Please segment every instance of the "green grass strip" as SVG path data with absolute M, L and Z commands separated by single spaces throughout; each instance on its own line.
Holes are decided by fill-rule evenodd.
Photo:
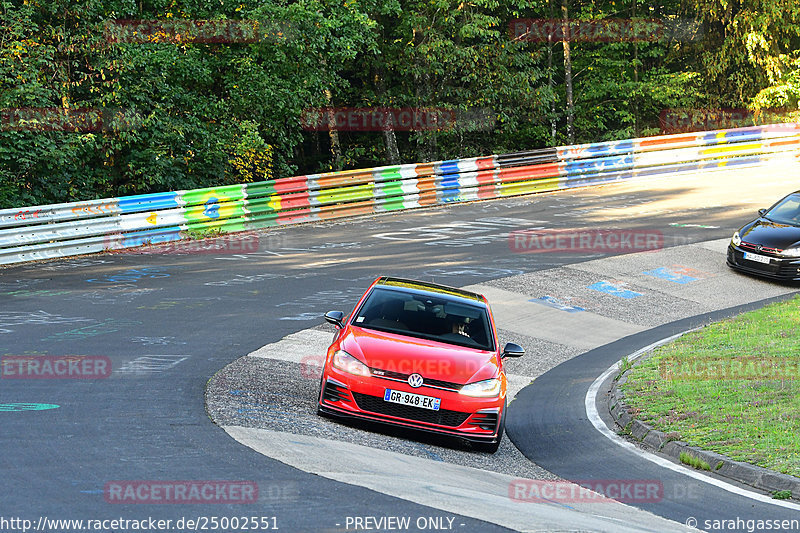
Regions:
M 709 471 L 711 468 L 709 464 L 705 461 L 686 452 L 680 452 L 679 457 L 681 462 L 688 465 L 700 470 L 704 470 Z
M 800 296 L 788 301 L 771 304 L 761 309 L 710 325 L 685 335 L 674 342 L 656 349 L 653 355 L 631 369 L 622 388 L 635 417 L 678 440 L 746 462 L 784 473 L 800 477 Z

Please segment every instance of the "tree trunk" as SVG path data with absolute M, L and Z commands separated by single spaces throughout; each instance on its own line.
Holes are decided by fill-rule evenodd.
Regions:
M 562 0 L 561 7 L 563 21 L 562 25 L 564 56 L 565 80 L 566 99 L 567 137 L 568 144 L 574 144 L 574 105 L 573 101 L 572 68 L 570 51 L 569 34 L 568 0 Z
M 392 165 L 399 164 L 400 160 L 400 156 L 396 136 L 394 129 L 393 116 L 389 110 L 384 118 L 382 125 L 382 132 L 384 139 L 388 164 Z M 378 69 L 375 74 L 375 79 L 378 96 L 378 101 L 383 102 L 387 100 L 384 73 L 382 69 Z
M 552 30 L 548 35 L 548 85 L 550 97 L 550 114 L 551 136 L 551 146 L 556 146 L 557 126 L 557 115 L 555 91 L 553 73 L 553 51 L 554 47 Z M 554 15 L 553 0 L 548 0 L 550 19 L 554 19 Z
M 431 106 L 431 77 L 428 69 L 429 65 L 425 64 L 423 59 L 417 50 L 419 46 L 423 43 L 426 37 L 423 31 L 415 28 L 413 38 L 415 48 L 414 59 L 418 70 L 423 72 L 421 76 L 415 76 L 415 96 L 417 109 L 428 108 Z M 422 162 L 435 161 L 434 155 L 436 152 L 436 132 L 416 131 L 414 135 L 416 142 L 417 161 Z
M 343 166 L 342 161 L 342 152 L 337 128 L 336 127 L 332 96 L 330 89 L 325 89 L 324 93 L 328 109 L 328 130 L 331 143 L 331 152 L 333 159 L 333 170 L 342 170 Z
M 633 72 L 634 82 L 634 90 L 632 95 L 632 102 L 634 125 L 634 134 L 636 138 L 640 137 L 639 115 L 638 98 L 639 89 L 638 54 L 638 43 L 634 38 L 633 42 L 634 56 Z M 633 0 L 632 19 L 636 20 L 637 0 Z
M 384 123 L 382 132 L 383 133 L 388 161 L 389 165 L 395 165 L 400 163 L 400 156 L 395 133 L 392 127 L 392 120 L 388 116 Z

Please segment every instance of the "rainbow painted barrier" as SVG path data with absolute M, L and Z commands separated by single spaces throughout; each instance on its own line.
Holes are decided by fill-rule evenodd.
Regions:
M 281 178 L 264 182 L 49 205 L 0 210 L 0 265 L 132 248 L 209 235 L 255 230 L 281 225 L 328 220 L 341 217 L 535 193 L 676 173 L 758 165 L 777 159 L 797 160 L 800 150 L 800 124 L 771 125 L 579 145 L 429 163 L 400 165 Z

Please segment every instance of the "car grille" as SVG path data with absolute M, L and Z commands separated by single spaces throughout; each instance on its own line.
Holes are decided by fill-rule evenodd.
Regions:
M 353 392 L 353 396 L 359 408 L 363 410 L 378 414 L 433 424 L 450 427 L 456 427 L 461 425 L 469 417 L 470 413 L 466 413 L 441 409 L 436 411 L 409 406 L 405 406 L 384 401 L 382 397 L 379 397 Z
M 761 249 L 758 249 L 758 245 L 748 242 L 742 241 L 740 245 L 741 248 L 750 251 L 766 255 L 777 256 L 784 250 L 770 247 L 761 247 Z
M 460 390 L 463 386 L 463 384 L 428 378 L 423 377 L 423 386 L 427 386 L 456 391 Z M 371 370 L 372 376 L 403 381 L 407 381 L 410 374 L 372 368 Z

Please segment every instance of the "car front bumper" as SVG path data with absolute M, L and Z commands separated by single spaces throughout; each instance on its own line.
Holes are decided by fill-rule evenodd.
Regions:
M 746 273 L 767 278 L 784 281 L 800 281 L 800 258 L 783 258 L 770 256 L 770 265 L 744 259 L 744 253 L 748 251 L 731 243 L 728 247 L 727 254 L 727 265 L 734 269 Z
M 453 436 L 476 442 L 490 443 L 498 440 L 498 431 L 504 403 L 504 394 L 495 398 L 465 398 L 456 392 L 422 388 L 412 389 L 400 382 L 377 379 L 373 377 L 363 378 L 327 375 L 323 381 L 319 405 L 320 411 L 333 416 L 361 419 L 434 433 Z M 384 400 L 383 395 L 386 388 L 441 398 L 441 407 L 437 411 L 422 408 L 395 404 Z

